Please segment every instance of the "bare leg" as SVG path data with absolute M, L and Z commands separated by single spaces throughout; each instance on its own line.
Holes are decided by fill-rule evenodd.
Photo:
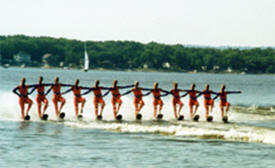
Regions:
M 119 103 L 118 105 L 117 112 L 118 113 L 122 104 L 123 103 Z
M 190 111 L 190 116 L 192 120 L 193 117 L 193 105 L 189 105 Z
M 41 106 L 42 106 L 40 101 L 37 101 L 37 108 L 39 117 L 43 116 L 41 114 Z
M 153 115 L 155 119 L 157 112 L 157 105 L 153 105 L 154 107 L 154 114 Z
M 159 109 L 159 114 L 161 114 L 162 109 L 163 105 L 164 104 L 160 104 Z
M 80 112 L 82 115 L 83 111 L 83 110 L 86 100 L 84 100 L 81 105 L 81 109 Z
M 181 112 L 183 105 L 184 104 L 179 104 L 178 116 L 179 115 L 180 117 L 180 112 Z
M 60 113 L 62 109 L 65 104 L 65 99 L 61 104 L 59 112 Z
M 103 111 L 105 106 L 105 103 L 103 103 L 101 104 L 101 108 L 100 115 L 102 116 Z
M 174 117 L 177 119 L 178 118 L 177 115 L 177 111 L 176 104 L 173 104 L 174 113 Z
M 224 115 L 224 107 L 222 106 L 220 107 L 221 111 L 221 116 L 223 119 Z
M 206 121 L 209 115 L 209 106 L 207 105 L 205 105 L 206 115 Z

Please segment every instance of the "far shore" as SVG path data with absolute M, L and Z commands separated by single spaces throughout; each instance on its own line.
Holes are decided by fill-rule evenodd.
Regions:
M 243 75 L 247 74 L 264 75 L 275 75 L 275 74 L 271 73 L 255 73 L 236 71 L 232 70 L 231 72 L 225 71 L 216 71 L 212 70 L 206 71 L 199 71 L 195 70 L 191 71 L 183 70 L 179 70 L 161 69 L 142 68 L 138 69 L 129 69 L 113 68 L 115 69 L 107 68 L 92 68 L 87 71 L 94 71 L 92 70 L 99 71 L 118 71 L 137 72 L 156 72 L 175 73 L 181 73 L 200 74 L 239 74 Z M 3 66 L 1 67 L 5 69 L 10 68 L 27 68 L 52 69 L 72 70 L 78 70 L 82 71 L 84 69 L 73 67 L 46 67 L 28 66 L 24 67 L 18 66 L 9 66 L 7 67 Z

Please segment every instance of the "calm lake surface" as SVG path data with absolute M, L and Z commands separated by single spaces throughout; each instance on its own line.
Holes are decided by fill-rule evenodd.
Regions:
M 18 68 L 0 69 L 0 167 L 210 167 L 217 167 L 228 168 L 237 167 L 274 168 L 275 162 L 275 75 L 207 74 L 169 73 L 147 72 L 90 71 L 86 73 L 78 70 L 40 69 L 27 68 L 23 69 Z M 214 120 L 211 124 L 204 120 L 203 98 L 199 98 L 200 106 L 198 112 L 201 116 L 200 122 L 192 122 L 189 117 L 188 97 L 181 98 L 185 105 L 182 112 L 187 118 L 183 121 L 177 122 L 173 117 L 173 112 L 170 95 L 163 98 L 164 106 L 163 111 L 164 119 L 161 123 L 153 120 L 152 96 L 144 97 L 145 105 L 142 111 L 143 119 L 140 123 L 134 120 L 133 94 L 122 97 L 123 104 L 120 112 L 125 120 L 121 122 L 114 121 L 111 104 L 111 96 L 109 95 L 105 98 L 106 106 L 103 117 L 106 121 L 95 121 L 92 102 L 93 94 L 84 95 L 87 101 L 84 111 L 84 121 L 75 120 L 73 105 L 73 97 L 71 93 L 65 94 L 66 102 L 64 109 L 66 116 L 64 122 L 56 119 L 51 101 L 51 95 L 47 96 L 50 102 L 47 112 L 49 116 L 49 121 L 39 121 L 35 103 L 30 111 L 31 121 L 20 121 L 20 111 L 18 103 L 18 97 L 12 93 L 12 89 L 18 85 L 22 77 L 27 78 L 27 84 L 33 84 L 37 82 L 39 76 L 44 76 L 44 83 L 51 83 L 55 77 L 59 75 L 61 83 L 73 84 L 76 78 L 80 79 L 80 86 L 93 86 L 96 79 L 100 80 L 102 86 L 111 86 L 113 80 L 117 79 L 120 86 L 133 84 L 137 79 L 140 83 L 141 87 L 152 88 L 154 82 L 159 82 L 159 87 L 168 90 L 172 89 L 172 82 L 177 81 L 181 89 L 189 89 L 192 83 L 197 83 L 197 90 L 203 90 L 205 84 L 209 83 L 212 90 L 219 91 L 222 83 L 227 84 L 227 90 L 241 90 L 242 94 L 229 94 L 228 99 L 232 106 L 228 114 L 230 123 L 222 124 L 217 99 L 213 113 Z M 35 92 L 29 97 L 35 102 Z M 129 89 L 123 89 L 122 93 Z

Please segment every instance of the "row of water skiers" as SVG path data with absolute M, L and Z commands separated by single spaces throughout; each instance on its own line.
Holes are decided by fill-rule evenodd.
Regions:
M 189 95 L 189 99 L 190 117 L 193 118 L 197 111 L 199 106 L 197 98 L 203 94 L 204 100 L 204 105 L 206 113 L 206 120 L 209 115 L 209 111 L 212 112 L 214 104 L 214 100 L 220 96 L 220 103 L 221 117 L 224 118 L 224 112 L 229 111 L 230 104 L 227 100 L 227 94 L 240 93 L 242 91 L 225 91 L 226 86 L 221 84 L 221 89 L 219 92 L 215 92 L 210 89 L 208 84 L 205 85 L 205 88 L 202 92 L 195 89 L 196 85 L 192 84 L 190 89 L 179 89 L 177 83 L 173 82 L 173 89 L 169 92 L 158 87 L 158 83 L 155 82 L 152 89 L 139 87 L 139 83 L 137 80 L 134 85 L 122 86 L 118 86 L 118 81 L 114 79 L 112 87 L 105 87 L 98 85 L 101 83 L 96 79 L 94 87 L 87 87 L 79 86 L 79 79 L 75 80 L 75 85 L 59 83 L 59 77 L 55 77 L 53 84 L 43 83 L 43 77 L 39 77 L 38 84 L 30 85 L 26 85 L 26 79 L 22 77 L 20 85 L 13 89 L 14 93 L 19 96 L 19 103 L 21 110 L 21 116 L 23 120 L 28 120 L 31 118 L 28 114 L 31 108 L 33 101 L 28 96 L 36 90 L 37 92 L 36 100 L 38 112 L 38 115 L 42 120 L 48 106 L 48 101 L 46 97 L 52 90 L 53 95 L 52 100 L 54 105 L 56 116 L 62 118 L 66 115 L 61 116 L 62 109 L 66 102 L 62 95 L 71 92 L 75 95 L 73 100 L 75 111 L 75 115 L 78 117 L 82 117 L 83 110 L 86 100 L 83 96 L 93 91 L 94 97 L 93 102 L 96 119 L 101 119 L 104 107 L 105 107 L 105 102 L 103 98 L 110 92 L 112 93 L 112 97 L 111 101 L 113 108 L 113 116 L 117 119 L 122 102 L 121 97 L 128 94 L 133 93 L 134 97 L 135 117 L 140 116 L 140 112 L 144 104 L 143 97 L 152 94 L 153 98 L 154 118 L 156 118 L 157 114 L 162 116 L 161 111 L 164 104 L 161 98 L 168 95 L 172 95 L 172 103 L 174 110 L 174 118 L 179 119 L 180 115 L 182 120 L 181 110 L 184 104 L 182 103 L 181 98 Z M 132 88 L 121 95 L 120 89 L 125 89 Z M 67 91 L 61 92 L 61 87 L 68 87 Z M 25 104 L 29 104 L 26 110 L 25 112 Z M 217 95 L 213 98 L 211 98 L 211 94 Z M 45 87 L 50 87 L 46 92 Z M 103 95 L 102 90 L 107 90 Z M 147 91 L 144 95 L 141 91 Z M 97 109 L 101 105 L 100 111 Z M 81 93 L 82 89 L 86 92 Z M 42 105 L 44 105 L 43 109 L 41 112 Z M 81 104 L 80 111 L 79 108 L 79 104 Z M 181 92 L 185 94 L 180 95 Z

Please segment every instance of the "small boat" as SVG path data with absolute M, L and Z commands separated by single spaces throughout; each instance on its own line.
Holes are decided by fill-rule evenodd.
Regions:
M 89 57 L 86 49 L 86 45 L 85 43 L 84 50 L 84 65 L 83 72 L 87 72 L 89 68 Z

